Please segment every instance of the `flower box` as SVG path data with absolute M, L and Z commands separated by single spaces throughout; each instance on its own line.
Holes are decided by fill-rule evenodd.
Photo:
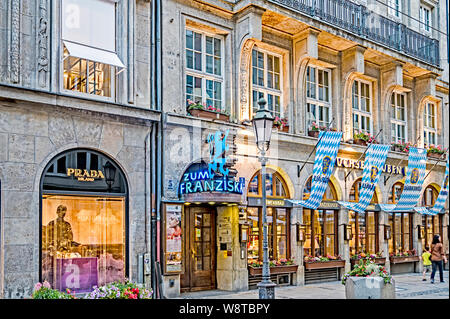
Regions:
M 316 131 L 310 130 L 308 132 L 308 136 L 318 138 L 319 134 L 320 131 Z
M 353 140 L 353 144 L 355 144 L 363 146 L 367 146 L 367 141 L 366 141 L 362 139 L 357 138 Z
M 229 121 L 229 115 L 222 113 L 211 111 L 203 109 L 192 109 L 188 111 L 191 115 L 195 117 L 199 117 L 214 120 Z
M 270 274 L 293 273 L 297 272 L 298 266 L 299 265 L 283 265 L 281 266 L 270 267 Z M 248 266 L 249 275 L 251 276 L 255 276 L 262 275 L 262 267 L 256 267 Z
M 346 299 L 395 299 L 395 282 L 393 278 L 391 283 L 385 283 L 383 278 L 379 277 L 361 277 L 351 276 L 346 279 L 345 285 Z
M 393 264 L 405 263 L 412 262 L 416 262 L 420 261 L 420 260 L 419 256 L 391 256 L 390 259 L 390 263 Z
M 427 153 L 427 156 L 431 158 L 440 159 L 441 159 L 441 155 L 442 156 L 442 160 L 445 160 L 446 159 L 446 155 L 444 154 L 443 156 L 443 153 L 436 153 L 431 152 Z
M 373 260 L 375 264 L 382 265 L 384 265 L 386 261 L 386 258 L 384 257 L 377 257 L 373 259 L 370 260 Z M 359 259 L 350 259 L 350 260 L 352 267 L 356 264 L 360 263 L 359 262 Z
M 284 132 L 289 132 L 289 125 L 285 125 L 280 129 L 279 127 L 279 131 Z
M 310 270 L 315 269 L 334 268 L 340 268 L 345 267 L 345 260 L 330 260 L 332 261 L 316 262 L 306 262 L 304 263 L 305 269 Z

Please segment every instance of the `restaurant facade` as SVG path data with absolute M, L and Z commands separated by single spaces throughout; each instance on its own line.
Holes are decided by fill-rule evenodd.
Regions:
M 413 207 L 433 207 L 444 184 L 447 154 L 437 158 L 428 150 L 426 173 L 417 202 L 406 211 L 389 213 L 381 205 L 398 203 L 407 178 L 409 148 L 428 149 L 439 144 L 444 151 L 448 146 L 448 66 L 444 60 L 446 39 L 433 28 L 446 20 L 437 14 L 439 3 L 432 10 L 432 22 L 413 24 L 400 11 L 418 17 L 422 7 L 398 7 L 393 11 L 382 5 L 366 7 L 364 3 L 333 1 L 318 2 L 315 9 L 310 1 L 228 1 L 164 1 L 163 38 L 172 40 L 163 42 L 163 81 L 166 85 L 163 94 L 164 113 L 162 138 L 165 151 L 162 158 L 164 178 L 162 186 L 161 247 L 160 253 L 164 294 L 169 297 L 183 296 L 184 292 L 215 289 L 231 291 L 255 289 L 262 277 L 262 187 L 266 187 L 268 237 L 271 280 L 278 285 L 302 285 L 339 279 L 359 258 L 370 255 L 393 274 L 422 271 L 419 256 L 434 234 L 440 234 L 448 255 L 448 198 L 439 214 L 428 215 L 415 211 Z M 320 130 L 343 132 L 332 174 L 318 208 L 309 209 L 297 204 L 297 200 L 307 200 L 314 190 L 313 171 Z M 373 138 L 376 144 L 389 145 L 389 151 L 371 199 L 364 212 L 359 213 L 345 208 L 340 202 L 359 203 L 366 150 Z M 276 120 L 269 149 L 266 180 L 262 181 L 260 161 L 251 121 L 261 97 Z M 365 12 L 381 24 L 387 21 L 407 31 L 402 35 L 395 33 L 393 29 L 370 29 L 370 21 L 360 20 L 357 12 Z M 382 38 L 390 32 L 393 36 L 404 36 L 404 47 L 400 48 Z M 410 50 L 410 41 L 431 46 L 427 52 Z M 337 20 L 326 20 L 326 13 L 333 9 Z M 361 31 L 354 30 L 349 19 L 356 25 L 361 24 Z M 430 28 L 424 37 L 417 33 L 424 28 Z

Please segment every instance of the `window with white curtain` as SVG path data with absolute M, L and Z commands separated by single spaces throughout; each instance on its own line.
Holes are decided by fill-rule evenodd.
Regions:
M 372 133 L 372 113 L 371 106 L 372 102 L 371 83 L 361 80 L 355 80 L 353 84 L 352 91 L 352 102 L 353 128 L 355 132 L 364 132 L 370 134 Z
M 124 69 L 124 65 L 116 52 L 116 1 L 112 0 L 61 0 L 61 39 L 63 50 L 63 80 L 62 89 L 83 94 L 89 94 L 111 98 L 114 91 L 114 81 L 117 69 Z
M 437 134 L 436 117 L 436 104 L 434 103 L 428 102 L 430 103 L 426 103 L 424 111 L 424 144 L 427 146 L 432 145 L 436 145 L 437 141 L 436 138 Z
M 310 128 L 314 121 L 319 127 L 323 126 L 327 126 L 330 124 L 331 114 L 331 70 L 308 65 L 306 72 L 306 90 L 307 105 L 306 113 L 307 127 Z
M 395 143 L 405 143 L 407 140 L 407 121 L 406 98 L 405 94 L 399 93 L 394 92 L 391 97 L 391 141 Z
M 186 83 L 185 92 L 187 105 L 193 102 L 203 104 L 208 108 L 213 108 L 217 111 L 224 111 L 223 98 L 224 81 L 223 76 L 223 38 L 219 36 L 192 29 L 186 29 L 185 38 L 185 69 Z
M 260 98 L 264 98 L 267 102 L 266 108 L 275 116 L 282 117 L 282 56 L 268 52 L 259 48 L 254 48 L 252 52 L 251 74 L 252 110 L 252 117 L 259 108 L 258 101 Z

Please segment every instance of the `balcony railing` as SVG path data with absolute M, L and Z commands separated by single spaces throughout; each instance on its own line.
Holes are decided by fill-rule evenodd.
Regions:
M 439 41 L 426 36 L 407 27 L 403 24 L 389 19 L 367 9 L 365 6 L 354 3 L 349 0 L 267 0 L 318 19 L 362 37 L 418 59 L 438 67 L 440 62 L 439 55 Z

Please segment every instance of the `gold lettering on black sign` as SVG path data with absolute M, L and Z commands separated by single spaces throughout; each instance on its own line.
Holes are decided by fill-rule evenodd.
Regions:
M 94 170 L 80 169 L 68 168 L 67 171 L 67 176 L 72 176 L 78 179 L 78 181 L 87 181 L 91 182 L 95 180 L 96 179 L 103 179 L 105 178 L 103 172 L 100 170 Z

